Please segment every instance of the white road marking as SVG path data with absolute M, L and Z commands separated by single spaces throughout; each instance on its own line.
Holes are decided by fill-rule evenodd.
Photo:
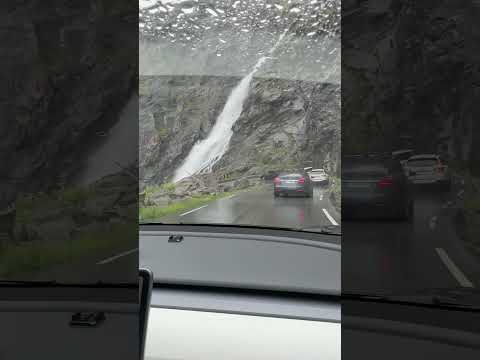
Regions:
M 442 248 L 435 248 L 440 258 L 450 272 L 460 284 L 463 287 L 468 287 L 473 288 L 474 286 L 473 284 L 455 264 L 450 258 L 447 254 L 445 250 Z
M 437 222 L 437 216 L 432 216 L 429 222 L 429 226 L 431 230 L 434 230 L 436 226 Z
M 323 200 L 323 193 L 324 192 L 320 191 L 319 199 L 322 200 Z
M 184 216 L 191 213 L 206 207 L 209 205 L 205 205 L 194 209 L 181 214 L 180 215 L 180 216 Z
M 103 265 L 111 262 L 114 261 L 119 258 L 126 256 L 139 250 L 136 248 L 121 253 L 103 260 L 97 263 L 97 265 Z
M 323 209 L 322 209 L 324 213 L 330 222 L 334 225 L 338 225 L 338 224 L 335 220 L 328 212 L 324 207 Z

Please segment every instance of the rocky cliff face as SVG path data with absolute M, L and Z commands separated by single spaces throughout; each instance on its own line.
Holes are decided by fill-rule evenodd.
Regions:
M 0 85 L 0 110 L 2 117 L 0 124 L 0 156 L 1 160 L 0 179 L 3 191 L 1 197 L 6 204 L 14 199 L 18 191 L 44 191 L 58 180 L 59 172 L 71 167 L 80 151 L 79 144 L 92 125 L 114 120 L 136 83 L 137 71 L 137 54 L 131 50 L 137 48 L 136 17 L 136 4 L 131 2 L 126 4 L 106 1 L 86 1 L 76 2 L 54 1 L 47 5 L 42 1 L 10 1 L 2 5 L 0 39 L 2 45 Z
M 214 173 L 220 176 L 226 174 L 236 179 L 246 176 L 262 176 L 269 171 L 306 166 L 324 166 L 334 174 L 338 175 L 340 150 L 340 89 L 338 85 L 297 80 L 275 79 L 258 77 L 253 79 L 249 94 L 244 104 L 242 113 L 233 128 L 233 136 L 228 150 L 220 161 L 214 166 Z M 140 148 L 140 165 L 141 183 L 150 185 L 166 182 L 186 157 L 196 141 L 205 138 L 223 107 L 230 92 L 241 79 L 234 77 L 145 77 L 141 77 L 140 110 L 141 133 Z
M 146 184 L 158 184 L 166 181 L 185 158 L 195 143 L 207 136 L 217 117 L 220 113 L 230 92 L 239 80 L 238 78 L 209 77 L 193 76 L 166 76 L 160 77 L 140 76 L 140 102 L 139 107 L 140 115 L 140 131 L 139 152 L 141 185 Z
M 214 177 L 242 182 L 244 187 L 246 177 L 258 177 L 272 171 L 309 166 L 326 166 L 333 174 L 338 174 L 340 146 L 340 0 L 290 1 L 280 0 L 196 0 L 176 1 L 150 0 L 140 2 L 139 26 L 140 30 L 140 113 L 141 129 L 140 162 L 141 186 L 165 183 L 169 180 L 197 141 L 206 137 L 223 108 L 231 91 L 255 66 L 265 56 L 262 66 L 257 69 L 241 114 L 233 127 L 233 133 L 228 150 L 213 169 Z
M 417 2 L 398 0 L 381 2 L 363 1 L 349 1 L 351 16 L 345 16 L 343 26 L 344 36 L 342 44 L 344 48 L 342 70 L 342 80 L 349 85 L 342 95 L 344 102 L 342 121 L 345 128 L 353 131 L 343 134 L 342 145 L 346 152 L 381 149 L 386 150 L 402 145 L 398 135 L 411 135 L 417 151 L 442 152 L 451 159 L 470 163 L 471 168 L 478 152 L 475 146 L 479 138 L 479 127 L 473 119 L 478 112 L 473 104 L 478 96 L 474 85 L 478 80 L 478 60 L 473 53 L 464 50 L 478 48 L 479 35 L 474 32 L 473 19 L 480 9 L 471 3 L 440 1 Z
M 270 170 L 283 170 L 287 168 L 297 168 L 311 165 L 315 167 L 326 167 L 329 172 L 336 174 L 340 151 L 340 90 L 338 86 L 330 84 L 293 80 L 256 78 L 253 82 L 250 94 L 245 103 L 242 114 L 233 127 L 234 135 L 231 141 L 229 149 L 216 167 L 227 171 L 250 175 L 263 175 Z

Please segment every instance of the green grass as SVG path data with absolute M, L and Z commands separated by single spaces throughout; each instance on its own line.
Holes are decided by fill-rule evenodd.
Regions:
M 54 195 L 50 194 L 49 195 L 43 194 L 37 194 L 32 197 L 19 197 L 16 202 L 16 223 L 25 223 L 30 221 L 39 213 L 45 213 L 46 209 L 58 208 L 62 207 L 67 204 L 59 201 Z
M 172 193 L 175 191 L 176 187 L 174 183 L 165 183 L 161 185 L 155 185 L 147 186 L 144 191 L 147 197 L 159 192 L 165 191 L 168 193 Z
M 163 189 L 168 192 L 174 192 L 176 188 L 174 183 L 166 183 L 161 186 L 162 188 Z
M 335 200 L 336 206 L 336 207 L 340 207 L 341 199 L 341 179 L 338 177 L 331 177 L 331 191 Z
M 91 189 L 87 188 L 75 187 L 53 192 L 48 194 L 42 193 L 29 196 L 21 196 L 17 199 L 16 206 L 16 223 L 24 223 L 32 220 L 36 213 L 41 215 L 50 209 L 73 208 L 82 206 L 88 198 L 94 195 Z
M 169 134 L 169 130 L 166 128 L 159 128 L 157 131 L 158 135 L 160 138 L 161 139 L 162 139 L 166 138 Z
M 200 195 L 187 199 L 178 201 L 167 206 L 149 206 L 140 208 L 139 216 L 140 222 L 145 222 L 154 220 L 168 215 L 172 215 L 187 211 L 206 204 L 218 199 L 229 196 L 236 192 L 225 192 L 215 195 Z
M 0 250 L 0 277 L 4 278 L 11 278 L 41 270 L 46 270 L 53 266 L 68 263 L 73 263 L 89 256 L 97 256 L 103 253 L 110 253 L 111 250 L 123 248 L 138 237 L 138 223 L 112 225 L 111 229 L 100 231 L 95 231 L 90 233 L 80 234 L 69 241 L 53 244 L 35 243 L 19 245 L 12 245 L 6 248 Z
M 59 195 L 59 199 L 69 204 L 76 206 L 83 204 L 89 197 L 91 195 L 91 191 L 87 188 L 71 188 L 73 189 L 68 189 L 58 194 Z

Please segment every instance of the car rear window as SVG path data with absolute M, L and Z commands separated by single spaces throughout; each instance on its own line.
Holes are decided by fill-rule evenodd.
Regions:
M 344 164 L 344 167 L 342 169 L 342 178 L 349 180 L 374 179 L 387 175 L 389 171 L 386 165 L 382 163 L 372 162 L 366 163 L 350 163 Z
M 288 174 L 286 175 L 281 175 L 280 178 L 284 180 L 289 180 L 298 179 L 304 176 L 300 174 Z
M 408 161 L 408 165 L 413 166 L 423 167 L 424 166 L 433 166 L 437 165 L 438 161 L 436 158 L 424 158 L 422 159 L 413 159 Z

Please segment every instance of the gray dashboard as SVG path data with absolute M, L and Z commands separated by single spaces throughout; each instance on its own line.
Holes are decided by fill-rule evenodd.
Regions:
M 340 329 L 341 311 L 339 297 L 341 289 L 341 249 L 339 236 L 314 233 L 253 228 L 182 225 L 149 225 L 140 227 L 139 256 L 140 267 L 153 271 L 155 285 L 151 299 L 151 308 L 147 336 L 146 359 L 289 359 L 293 358 L 316 359 L 321 352 L 323 359 L 340 360 Z M 190 344 L 187 348 L 178 343 L 179 333 L 183 344 Z
M 158 308 L 226 313 L 254 316 L 288 318 L 292 319 L 340 323 L 341 319 L 341 309 L 339 300 L 302 298 L 291 296 L 280 296 L 269 294 L 242 293 L 233 291 L 229 292 L 219 292 L 214 290 L 194 289 L 185 288 L 181 289 L 163 288 L 160 286 L 153 291 L 151 301 L 151 307 Z
M 37 358 L 64 359 L 129 359 L 138 358 L 138 347 L 135 342 L 138 338 L 138 318 L 137 289 L 129 290 L 116 289 L 43 287 L 44 288 L 2 288 L 0 292 L 0 331 L 2 335 L 0 343 L 0 359 L 33 359 Z M 70 323 L 78 312 L 85 313 L 103 313 L 104 319 L 94 326 L 75 326 Z
M 257 289 L 319 294 L 341 294 L 341 248 L 338 236 L 313 233 L 302 233 L 291 231 L 284 231 L 248 229 L 236 229 L 205 226 L 184 226 L 149 225 L 140 227 L 139 259 L 140 266 L 151 270 L 157 283 Z M 171 235 L 179 236 L 182 241 L 168 241 Z

